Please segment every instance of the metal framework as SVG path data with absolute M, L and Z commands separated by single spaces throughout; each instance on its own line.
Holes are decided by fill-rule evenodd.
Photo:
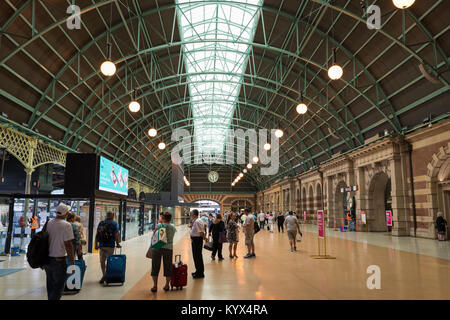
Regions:
M 100 153 L 130 168 L 133 176 L 159 189 L 170 172 L 170 135 L 175 128 L 186 128 L 193 133 L 199 146 L 222 149 L 221 133 L 227 128 L 281 128 L 285 133 L 280 143 L 280 173 L 271 177 L 262 177 L 252 170 L 249 181 L 259 190 L 285 175 L 295 175 L 331 158 L 334 153 L 361 147 L 369 136 L 385 129 L 394 134 L 401 134 L 431 114 L 436 120 L 448 116 L 449 64 L 447 48 L 449 26 L 438 22 L 450 8 L 448 1 L 417 2 L 410 10 L 394 10 L 390 1 L 365 1 L 381 6 L 383 13 L 381 30 L 367 30 L 365 16 L 358 4 L 351 0 L 256 1 L 230 1 L 178 0 L 161 6 L 158 1 L 142 0 L 65 1 L 60 7 L 38 0 L 26 0 L 19 8 L 10 0 L 0 3 L 4 23 L 0 28 L 0 95 L 7 107 L 8 117 L 0 117 L 1 121 L 29 130 L 52 128 L 52 135 L 67 152 L 76 150 Z M 100 74 L 99 65 L 106 58 L 105 45 L 108 40 L 112 45 L 113 59 L 117 66 L 117 75 L 107 79 Z M 81 30 L 72 31 L 66 28 L 65 8 L 74 3 L 81 6 Z M 346 72 L 341 80 L 332 81 L 326 76 L 332 47 L 337 49 L 339 62 Z M 137 115 L 129 112 L 127 106 L 134 90 L 143 108 Z M 440 84 L 432 86 L 417 68 L 418 64 L 424 64 Z M 307 103 L 309 111 L 301 117 L 294 111 L 301 95 Z M 151 125 L 158 129 L 157 139 L 151 139 L 145 134 Z M 159 141 L 165 141 L 167 149 L 162 151 L 157 148 Z M 27 66 L 16 67 L 26 60 Z M 37 160 L 52 161 L 52 157 Z

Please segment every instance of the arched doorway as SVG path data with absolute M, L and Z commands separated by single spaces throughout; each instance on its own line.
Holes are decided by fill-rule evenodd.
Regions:
M 383 172 L 379 172 L 373 176 L 369 187 L 368 196 L 368 200 L 367 225 L 368 231 L 387 231 L 386 220 L 386 210 L 392 210 L 391 184 L 391 180 L 387 174 Z M 392 217 L 397 213 L 392 212 Z
M 314 209 L 314 192 L 313 187 L 311 184 L 309 187 L 308 204 L 308 212 L 309 220 L 315 220 Z
M 435 212 L 431 212 L 431 216 L 433 217 L 433 224 L 437 217 L 437 212 L 442 212 L 443 216 L 448 223 L 450 220 L 450 157 L 448 157 L 443 163 L 440 167 L 435 178 L 435 183 L 437 202 L 437 209 Z
M 251 209 L 249 210 L 253 211 L 252 205 L 249 201 L 245 200 L 234 200 L 236 201 L 232 202 L 231 207 L 232 212 L 236 212 L 240 213 L 246 209 Z
M 307 213 L 307 196 L 306 189 L 304 186 L 302 189 L 302 196 L 301 200 L 302 206 L 301 204 L 302 211 L 302 215 L 305 210 Z
M 198 204 L 197 208 L 196 206 L 191 209 L 196 209 L 201 213 L 205 213 L 208 215 L 211 213 L 215 215 L 216 214 L 221 212 L 221 204 L 215 201 L 206 199 L 207 200 L 198 200 L 194 202 Z
M 320 183 L 319 182 L 316 186 L 316 209 L 319 210 L 323 210 L 322 192 L 322 187 Z
M 334 204 L 332 207 L 332 211 L 333 211 L 332 215 L 333 221 L 335 217 L 336 219 L 336 223 L 338 226 L 342 225 L 342 220 L 340 219 L 344 218 L 345 220 L 345 212 L 347 205 L 347 197 L 346 192 L 341 192 L 341 189 L 346 187 L 346 182 L 341 180 L 337 185 L 335 189 L 334 200 Z

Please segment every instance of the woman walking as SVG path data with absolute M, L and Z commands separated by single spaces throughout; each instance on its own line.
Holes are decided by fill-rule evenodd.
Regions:
M 227 224 L 227 239 L 229 243 L 229 257 L 232 258 L 239 258 L 236 254 L 237 246 L 239 239 L 238 240 L 238 235 L 239 227 L 236 221 L 236 215 L 235 213 L 231 213 L 228 217 Z
M 220 213 L 217 213 L 216 217 L 213 221 L 210 228 L 210 235 L 212 235 L 213 245 L 213 249 L 211 257 L 212 260 L 215 260 L 215 256 L 217 252 L 219 261 L 223 260 L 222 251 L 223 244 L 219 241 L 220 234 L 221 232 L 225 232 L 225 224 Z
M 154 284 L 153 288 L 151 288 L 152 293 L 157 291 L 158 275 L 160 270 L 161 264 L 161 258 L 163 259 L 164 275 L 166 278 L 166 283 L 164 287 L 164 291 L 168 291 L 170 282 L 172 275 L 172 267 L 173 245 L 173 240 L 176 230 L 176 228 L 171 224 L 170 224 L 172 216 L 169 212 L 164 212 L 162 215 L 162 223 L 157 226 L 155 232 L 158 232 L 159 227 L 163 227 L 166 229 L 167 243 L 159 249 L 152 249 L 152 267 L 151 274 Z

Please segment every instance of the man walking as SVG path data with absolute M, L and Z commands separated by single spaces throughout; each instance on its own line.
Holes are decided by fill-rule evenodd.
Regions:
M 259 225 L 260 223 L 260 229 L 263 230 L 265 225 L 265 222 L 266 218 L 264 212 L 261 211 L 258 215 Z
M 245 209 L 245 213 L 247 217 L 243 225 L 243 231 L 245 235 L 245 243 L 248 249 L 247 255 L 243 257 L 245 258 L 249 258 L 256 257 L 255 253 L 254 238 L 255 231 L 254 230 L 254 226 L 255 222 L 254 217 L 255 216 L 250 213 L 250 209 Z
M 279 213 L 276 219 L 277 219 L 278 227 L 278 232 L 280 232 L 280 228 L 283 233 L 284 233 L 284 224 L 285 218 L 283 214 Z
M 192 226 L 190 234 L 191 240 L 193 257 L 196 271 L 192 273 L 194 279 L 200 278 L 204 278 L 204 266 L 202 254 L 203 244 L 203 240 L 207 241 L 206 234 L 206 227 L 203 222 L 199 217 L 199 213 L 197 209 L 191 211 L 192 222 Z
M 65 284 L 67 271 L 66 252 L 72 266 L 74 263 L 74 249 L 72 243 L 74 236 L 72 227 L 70 223 L 64 220 L 69 210 L 68 206 L 62 203 L 56 207 L 56 218 L 49 221 L 46 230 L 49 236 L 49 263 L 44 266 L 46 274 L 46 281 L 48 300 L 60 300 Z
M 291 248 L 291 252 L 297 251 L 296 250 L 296 241 L 297 231 L 298 231 L 300 235 L 301 233 L 297 217 L 293 215 L 293 211 L 290 211 L 289 214 L 284 223 L 286 226 L 286 228 Z
M 97 229 L 95 249 L 99 249 L 100 263 L 102 273 L 102 277 L 99 283 L 102 284 L 105 282 L 106 262 L 108 255 L 114 254 L 114 247 L 120 248 L 119 228 L 117 223 L 114 220 L 114 212 L 108 212 L 105 220 L 100 222 Z

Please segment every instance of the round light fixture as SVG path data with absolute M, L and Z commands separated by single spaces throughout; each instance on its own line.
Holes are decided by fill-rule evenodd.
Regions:
M 278 138 L 281 138 L 283 135 L 284 134 L 282 130 L 281 129 L 277 129 L 275 132 L 275 136 Z
M 250 162 L 247 166 L 248 169 L 251 169 L 252 168 L 252 164 Z
M 297 113 L 301 114 L 305 114 L 307 112 L 307 108 L 306 104 L 302 103 L 299 103 L 296 108 Z
M 259 159 L 256 155 L 255 157 L 252 158 L 254 159 L 252 159 L 254 163 L 258 163 Z
M 243 169 L 243 173 L 247 173 L 247 169 Z
M 162 142 L 158 144 L 158 148 L 161 150 L 165 149 L 166 146 L 164 142 Z
M 239 177 L 243 177 L 243 175 L 245 174 L 241 173 L 240 172 Z
M 116 70 L 116 67 L 114 63 L 110 60 L 106 60 L 101 64 L 101 68 L 100 68 L 103 75 L 107 76 L 111 76 L 115 74 Z
M 410 7 L 416 1 L 414 0 L 393 0 L 393 5 L 400 9 L 405 9 Z
M 130 102 L 129 106 L 129 110 L 134 113 L 139 111 L 141 106 L 140 105 L 137 101 L 134 100 Z
M 343 68 L 336 64 L 334 64 L 329 68 L 328 73 L 328 75 L 331 80 L 336 80 L 340 79 L 343 75 Z
M 269 143 L 265 143 L 267 144 L 264 144 L 264 149 L 267 151 L 271 149 L 271 145 Z
M 153 128 L 149 129 L 148 133 L 150 137 L 155 137 L 157 134 L 157 130 Z

